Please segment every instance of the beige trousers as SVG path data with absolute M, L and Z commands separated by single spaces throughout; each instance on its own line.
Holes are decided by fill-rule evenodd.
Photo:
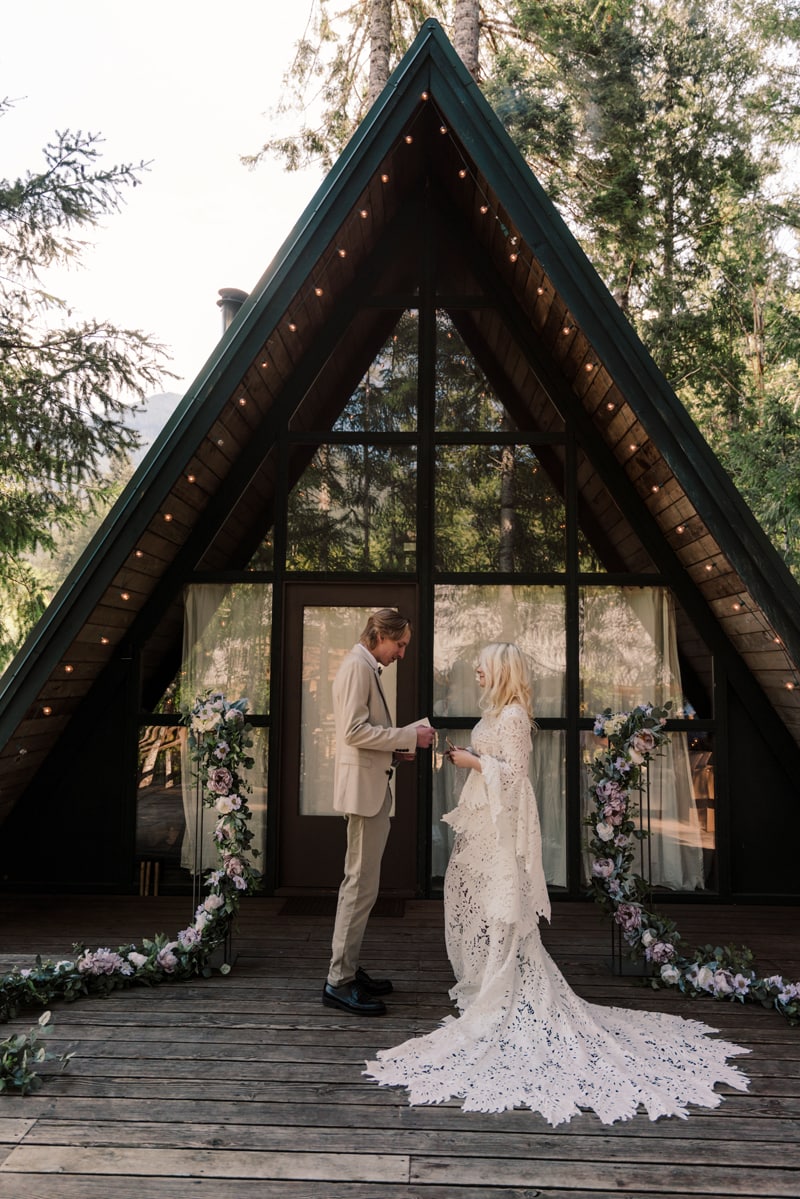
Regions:
M 391 793 L 389 789 L 382 809 L 374 816 L 368 817 L 352 814 L 347 815 L 347 844 L 344 868 L 344 877 L 339 889 L 336 915 L 332 943 L 332 954 L 327 980 L 333 986 L 342 986 L 352 981 L 358 968 L 363 938 L 368 920 L 379 891 L 381 863 L 390 828 Z

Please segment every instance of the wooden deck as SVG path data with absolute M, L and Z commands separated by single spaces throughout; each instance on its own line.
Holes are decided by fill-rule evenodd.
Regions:
M 284 900 L 270 899 L 246 903 L 234 946 L 237 958 L 232 974 L 193 983 L 127 991 L 55 1009 L 53 1047 L 77 1052 L 65 1074 L 45 1073 L 44 1089 L 31 1097 L 0 1096 L 0 1199 L 396 1199 L 593 1199 L 707 1196 L 800 1197 L 800 1034 L 774 1012 L 644 990 L 635 979 L 610 974 L 608 931 L 591 905 L 557 904 L 546 942 L 577 992 L 594 1001 L 673 1011 L 704 1018 L 753 1052 L 742 1063 L 752 1079 L 750 1093 L 728 1092 L 720 1108 L 653 1124 L 644 1116 L 607 1128 L 589 1113 L 554 1131 L 539 1116 L 522 1110 L 500 1115 L 464 1114 L 456 1104 L 409 1109 L 401 1091 L 380 1088 L 360 1075 L 365 1057 L 418 1031 L 429 1030 L 448 1010 L 449 973 L 441 932 L 441 904 L 409 901 L 404 914 L 372 917 L 364 965 L 376 971 L 391 970 L 396 986 L 387 1018 L 366 1021 L 322 1007 L 319 997 L 328 957 L 331 918 L 324 914 L 284 910 Z M 36 955 L 64 957 L 76 941 L 112 947 L 162 930 L 171 933 L 189 921 L 191 901 L 172 898 L 0 897 L 0 969 Z M 683 935 L 702 943 L 748 943 L 757 953 L 762 970 L 800 977 L 800 908 L 690 906 L 678 910 Z M 34 1022 L 25 1018 L 5 1027 L 0 1037 Z

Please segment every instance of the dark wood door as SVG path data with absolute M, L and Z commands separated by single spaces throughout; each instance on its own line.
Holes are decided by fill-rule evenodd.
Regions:
M 414 584 L 285 584 L 283 707 L 278 834 L 278 890 L 282 893 L 322 893 L 337 888 L 341 881 L 345 844 L 345 819 L 332 808 L 335 733 L 331 686 L 342 659 L 358 639 L 370 613 L 382 607 L 397 607 L 416 624 L 417 593 Z M 416 889 L 417 762 L 403 764 L 394 775 L 395 809 L 390 837 L 383 861 L 381 887 L 384 894 L 413 895 Z M 416 719 L 417 668 L 414 637 L 404 660 L 388 668 L 381 678 L 397 726 Z

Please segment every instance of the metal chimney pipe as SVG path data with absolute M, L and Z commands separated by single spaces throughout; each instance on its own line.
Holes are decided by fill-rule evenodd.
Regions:
M 216 302 L 222 313 L 223 333 L 227 330 L 247 297 L 248 293 L 236 288 L 221 288 L 218 293 L 221 298 Z

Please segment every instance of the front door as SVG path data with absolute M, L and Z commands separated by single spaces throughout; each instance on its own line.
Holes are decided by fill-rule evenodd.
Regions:
M 358 639 L 370 613 L 382 607 L 397 607 L 416 624 L 416 586 L 408 584 L 296 584 L 286 584 L 280 806 L 278 825 L 278 891 L 284 893 L 322 893 L 337 888 L 341 880 L 345 846 L 345 819 L 332 808 L 335 732 L 331 687 L 340 663 Z M 395 807 L 390 839 L 383 859 L 381 889 L 384 894 L 412 895 L 416 892 L 417 763 L 406 763 L 394 775 Z M 416 719 L 417 674 L 414 638 L 404 660 L 386 669 L 381 680 L 395 722 L 399 727 Z

